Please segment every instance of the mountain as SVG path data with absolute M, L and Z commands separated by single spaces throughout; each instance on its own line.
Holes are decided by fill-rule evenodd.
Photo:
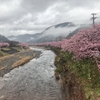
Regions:
M 66 39 L 70 39 L 74 34 L 78 33 L 78 31 L 88 28 L 92 27 L 89 25 L 84 25 L 82 26 L 81 26 L 76 29 L 67 36 Z
M 8 39 L 15 41 L 24 42 L 26 43 L 30 41 L 35 39 L 36 38 L 41 34 L 39 33 L 35 33 L 37 34 L 26 34 L 15 36 L 14 35 L 8 36 Z
M 0 36 L 0 42 L 5 42 L 9 41 L 5 36 L 1 35 Z
M 62 40 L 60 39 L 67 37 L 65 36 L 69 36 L 67 35 L 72 31 L 73 31 L 79 27 L 74 24 L 75 23 L 69 22 L 65 22 L 63 23 L 62 23 L 55 25 L 49 27 L 44 30 L 43 32 L 34 34 L 26 34 L 15 36 L 9 36 L 8 39 L 21 42 L 32 43 L 49 42 L 47 41 L 51 42 L 49 41 L 55 41 Z
M 62 23 L 55 25 L 55 28 L 62 27 L 62 28 L 67 26 L 68 27 L 74 27 L 76 25 L 71 22 L 64 22 L 66 23 Z

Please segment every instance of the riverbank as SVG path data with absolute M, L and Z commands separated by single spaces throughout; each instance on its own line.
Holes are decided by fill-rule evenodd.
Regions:
M 18 46 L 15 46 L 11 47 L 2 47 L 0 51 L 0 57 L 7 56 L 12 54 L 17 53 L 22 51 L 22 48 Z M 26 50 L 26 49 L 25 48 L 25 50 Z
M 97 69 L 96 64 L 93 59 L 84 59 L 80 61 L 77 62 L 73 61 L 72 56 L 73 55 L 67 52 L 63 52 L 61 49 L 55 48 L 51 48 L 56 54 L 57 55 L 55 59 L 55 63 L 56 67 L 57 67 L 55 71 L 55 75 L 57 80 L 61 79 L 62 80 L 62 84 L 64 89 L 64 93 L 66 96 L 66 100 L 100 100 L 100 79 L 99 81 L 100 74 L 98 68 Z
M 16 53 L 2 57 L 0 57 L 0 77 L 4 76 L 5 74 L 9 72 L 13 69 L 24 64 L 28 62 L 35 57 L 38 57 L 39 56 L 41 52 L 37 51 L 32 51 L 34 50 L 27 49 L 27 50 Z

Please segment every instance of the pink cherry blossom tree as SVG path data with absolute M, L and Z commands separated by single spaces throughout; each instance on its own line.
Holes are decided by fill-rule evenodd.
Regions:
M 100 24 L 99 24 L 94 27 L 96 28 L 91 28 L 82 30 L 80 31 L 69 39 L 65 39 L 61 41 L 55 42 L 49 42 L 36 44 L 39 46 L 51 46 L 59 48 L 62 48 L 63 51 L 68 51 L 68 52 L 73 54 L 74 61 L 75 60 L 80 60 L 84 58 L 94 58 L 96 61 L 98 68 L 100 68 L 100 60 L 99 62 L 97 58 L 100 58 Z
M 5 42 L 1 43 L 0 44 L 0 51 L 2 47 L 9 47 L 10 46 L 9 43 Z
M 21 43 L 19 44 L 18 44 L 22 49 L 30 47 L 29 46 L 29 45 L 25 43 Z

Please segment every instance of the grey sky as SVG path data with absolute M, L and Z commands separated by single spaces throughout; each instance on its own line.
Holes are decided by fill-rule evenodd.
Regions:
M 100 0 L 0 0 L 0 34 L 8 36 L 11 35 L 16 35 L 23 34 L 27 33 L 32 34 L 40 32 L 49 26 L 62 22 L 67 22 L 71 21 L 75 23 L 80 23 L 84 24 L 89 23 L 91 22 L 90 17 L 91 17 L 91 13 L 95 12 L 99 14 L 96 15 L 100 17 Z

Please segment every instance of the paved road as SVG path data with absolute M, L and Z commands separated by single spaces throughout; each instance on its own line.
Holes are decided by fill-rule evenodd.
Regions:
M 9 73 L 7 74 L 2 78 L 0 78 L 0 100 L 62 100 L 62 95 L 61 88 L 57 81 L 55 80 L 54 73 L 55 66 L 54 65 L 54 61 L 55 55 L 52 51 L 48 50 L 39 49 L 31 48 L 32 49 L 37 50 L 42 52 L 39 58 L 36 58 L 32 60 L 28 63 L 23 66 L 21 66 L 18 68 L 16 68 Z

